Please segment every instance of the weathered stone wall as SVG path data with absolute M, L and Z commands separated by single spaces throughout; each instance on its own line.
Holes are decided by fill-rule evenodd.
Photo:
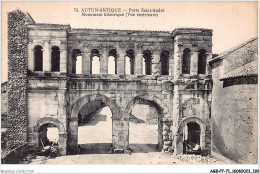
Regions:
M 30 76 L 28 84 L 28 116 L 29 144 L 27 144 L 31 147 L 39 147 L 39 127 L 43 125 L 40 122 L 41 119 L 49 120 L 49 122 L 43 122 L 46 123 L 52 123 L 52 119 L 56 121 L 54 124 L 58 127 L 62 126 L 65 129 L 59 129 L 59 134 L 66 134 L 67 130 L 67 117 L 68 119 L 67 112 L 67 100 L 66 96 L 67 86 L 66 79 L 62 78 L 57 79 L 53 78 L 42 79 L 41 77 L 34 77 Z M 64 147 L 61 146 L 62 150 L 66 149 L 66 146 Z M 63 140 L 59 139 L 61 145 Z
M 133 101 L 136 97 L 140 97 L 144 100 L 151 101 L 157 103 L 156 105 L 160 106 L 162 112 L 160 112 L 159 125 L 161 133 L 161 139 L 159 143 L 161 147 L 166 143 L 170 144 L 167 130 L 169 130 L 171 125 L 172 120 L 171 115 L 171 105 L 168 103 L 171 103 L 172 97 L 171 91 L 173 87 L 171 83 L 165 83 L 151 80 L 149 83 L 140 81 L 131 81 L 113 80 L 95 79 L 86 81 L 86 80 L 73 79 L 70 84 L 70 106 L 73 113 L 71 114 L 69 130 L 69 141 L 68 139 L 70 149 L 76 150 L 77 146 L 73 143 L 77 143 L 77 126 L 78 112 L 74 113 L 75 107 L 78 107 L 77 104 L 82 98 L 87 97 L 85 102 L 83 102 L 77 110 L 79 111 L 83 105 L 89 102 L 97 101 L 101 101 L 108 105 L 112 111 L 113 117 L 113 147 L 121 149 L 127 149 L 129 144 L 128 134 L 129 129 L 128 125 L 129 125 L 130 112 L 129 112 L 134 105 Z M 162 135 L 163 125 L 166 132 L 163 139 Z M 169 144 L 167 148 L 168 151 Z
M 52 47 L 55 46 L 59 47 L 60 55 L 60 71 L 54 73 L 59 74 L 63 74 L 67 72 L 67 33 L 66 29 L 70 27 L 66 25 L 57 25 L 35 24 L 31 24 L 29 25 L 28 26 L 28 70 L 32 71 L 33 73 L 34 69 L 34 51 L 35 46 L 40 46 L 44 49 L 42 49 L 43 55 L 43 71 L 41 72 L 50 73 L 51 71 L 51 63 Z
M 143 61 L 143 52 L 146 50 L 150 50 L 152 54 L 152 76 L 161 76 L 161 62 L 160 57 L 163 50 L 169 51 L 169 63 L 170 61 L 169 69 L 171 70 L 173 67 L 173 49 L 172 40 L 170 32 L 162 32 L 140 31 L 114 30 L 78 29 L 74 29 L 68 32 L 68 44 L 69 64 L 72 65 L 72 53 L 74 49 L 79 49 L 83 55 L 82 58 L 82 68 L 83 72 L 82 74 L 86 75 L 90 75 L 90 68 L 91 50 L 95 49 L 99 51 L 100 63 L 100 70 L 102 75 L 107 74 L 108 64 L 109 51 L 116 48 L 117 54 L 117 75 L 125 75 L 125 59 L 127 50 L 132 49 L 134 52 L 135 61 L 134 66 L 135 72 L 132 76 L 139 77 L 143 75 L 143 71 L 142 67 Z M 71 73 L 72 71 L 72 66 L 68 66 L 68 72 Z
M 27 57 L 28 53 L 27 52 L 27 15 L 18 10 L 8 13 L 8 125 L 9 147 L 16 146 L 20 145 L 27 142 L 27 126 L 28 116 L 27 93 L 27 61 L 28 63 Z
M 8 118 L 7 119 L 8 105 L 8 96 L 7 89 L 8 85 L 7 87 L 7 82 L 3 83 L 1 85 L 1 128 L 7 128 L 7 124 Z
M 257 109 L 258 107 L 257 100 L 258 100 L 256 92 L 257 90 L 257 84 L 243 84 L 231 86 L 223 88 L 223 81 L 220 81 L 221 74 L 223 66 L 222 61 L 220 61 L 213 64 L 212 73 L 213 82 L 212 99 L 212 151 L 219 153 L 230 159 L 231 159 L 239 163 L 257 163 L 258 155 L 258 129 L 257 125 L 258 119 Z
M 205 155 L 210 153 L 211 130 L 210 126 L 211 118 L 210 120 L 211 106 L 211 90 L 212 88 L 210 72 L 208 70 L 208 65 L 206 65 L 206 74 L 198 74 L 198 59 L 199 51 L 203 48 L 206 52 L 207 61 L 212 58 L 212 30 L 206 29 L 184 29 L 176 29 L 173 31 L 174 39 L 174 71 L 173 75 L 174 81 L 173 116 L 173 141 L 174 139 L 173 148 L 176 154 L 183 154 L 183 129 L 185 125 L 190 122 L 197 122 L 200 126 L 201 130 L 200 141 L 200 145 L 202 150 Z M 183 64 L 183 52 L 186 48 L 190 50 L 190 74 L 183 74 L 182 70 Z
M 131 110 L 136 103 L 148 102 L 158 109 L 159 117 L 159 136 L 158 140 L 159 148 L 165 151 L 171 151 L 176 147 L 177 139 L 182 136 L 179 127 L 189 118 L 199 122 L 204 129 L 203 142 L 207 148 L 210 147 L 208 134 L 210 130 L 209 122 L 211 102 L 210 98 L 211 92 L 210 77 L 207 69 L 205 74 L 198 74 L 198 54 L 200 49 L 205 49 L 207 53 L 207 59 L 211 59 L 212 51 L 212 31 L 207 29 L 194 29 L 186 28 L 173 30 L 173 33 L 161 31 L 139 31 L 117 30 L 75 29 L 71 29 L 69 25 L 47 24 L 39 24 L 32 22 L 26 26 L 23 13 L 17 11 L 12 15 L 21 16 L 23 20 L 15 21 L 17 17 L 10 18 L 10 23 L 16 27 L 10 27 L 9 32 L 10 47 L 9 51 L 10 71 L 10 99 L 22 100 L 22 104 L 17 106 L 14 100 L 10 100 L 9 109 L 13 109 L 11 113 L 21 117 L 23 130 L 18 128 L 19 132 L 24 134 L 20 137 L 27 137 L 27 125 L 29 132 L 29 146 L 38 146 L 38 128 L 47 123 L 53 123 L 59 128 L 60 148 L 62 154 L 66 154 L 66 149 L 77 152 L 78 120 L 78 114 L 84 105 L 93 102 L 82 112 L 88 113 L 93 111 L 103 103 L 109 106 L 113 115 L 113 148 L 120 149 L 128 149 L 129 141 L 129 121 Z M 182 75 L 182 53 L 185 48 L 190 48 L 192 52 L 191 61 L 191 73 Z M 58 46 L 60 50 L 60 72 L 51 72 L 51 46 Z M 37 44 L 43 47 L 43 71 L 34 71 L 34 48 Z M 82 57 L 82 74 L 72 74 L 73 61 L 73 53 L 75 49 L 80 50 Z M 127 55 L 127 50 L 133 50 L 135 59 L 134 64 L 134 74 L 125 75 L 125 59 Z M 91 75 L 91 52 L 94 48 L 99 52 L 94 54 L 100 58 L 100 75 Z M 117 75 L 108 75 L 108 61 L 109 53 L 112 49 L 116 50 L 115 56 L 117 60 Z M 151 51 L 151 75 L 143 75 L 143 55 L 146 50 Z M 162 75 L 162 54 L 166 50 L 169 54 L 169 75 Z M 25 40 L 20 40 L 16 47 L 16 32 Z M 20 55 L 23 59 L 16 60 Z M 22 114 L 15 111 L 20 109 Z M 28 86 L 28 100 L 27 97 L 27 84 Z M 68 137 L 68 149 L 67 146 L 67 135 Z M 26 75 L 28 66 L 28 77 Z M 17 63 L 20 63 L 18 68 Z

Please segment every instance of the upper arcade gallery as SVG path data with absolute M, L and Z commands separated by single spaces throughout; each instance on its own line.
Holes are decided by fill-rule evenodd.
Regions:
M 207 29 L 187 28 L 181 28 L 175 29 L 172 33 L 163 31 L 113 30 L 87 29 L 72 29 L 68 26 L 53 24 L 28 24 L 28 37 L 29 41 L 28 46 L 28 70 L 35 73 L 66 74 L 92 75 L 96 74 L 105 75 L 109 74 L 142 76 L 146 75 L 163 76 L 179 76 L 182 74 L 185 76 L 189 75 L 208 74 L 207 61 L 212 58 L 212 30 Z

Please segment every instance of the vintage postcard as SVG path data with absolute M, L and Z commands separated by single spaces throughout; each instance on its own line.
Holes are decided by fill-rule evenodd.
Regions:
M 89 165 L 124 165 L 148 165 L 146 172 L 151 172 L 151 167 L 158 166 L 153 172 L 179 172 L 176 167 L 183 164 L 181 171 L 186 173 L 196 171 L 212 173 L 250 172 L 259 174 L 258 157 L 258 2 L 240 1 L 189 2 L 185 1 L 161 2 L 157 1 L 119 2 L 100 1 L 92 2 L 72 2 L 22 1 L 14 2 L 2 1 L 1 44 L 1 160 L 3 173 L 26 173 L 49 172 L 56 165 L 64 172 L 85 173 Z M 23 164 L 13 170 L 7 164 Z M 250 164 L 251 167 L 237 167 L 233 164 Z M 81 170 L 75 170 L 74 165 L 83 165 Z M 227 168 L 218 164 L 230 164 Z M 138 168 L 123 171 L 134 172 Z M 163 170 L 158 169 L 167 163 Z M 43 166 L 52 164 L 51 168 Z M 116 170 L 112 169 L 104 172 Z

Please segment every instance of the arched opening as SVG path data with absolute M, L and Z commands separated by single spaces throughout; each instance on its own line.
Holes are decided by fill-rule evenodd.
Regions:
M 134 98 L 130 103 L 131 107 L 130 105 L 128 112 L 129 116 L 129 147 L 133 153 L 140 152 L 144 153 L 145 152 L 156 152 L 161 150 L 162 138 L 161 136 L 162 132 L 162 127 L 160 119 L 161 117 L 162 112 L 159 106 L 153 101 L 148 100 L 140 98 Z
M 198 62 L 198 74 L 205 74 L 206 72 L 206 65 L 207 59 L 206 50 L 202 49 L 200 51 L 199 49 Z
M 75 152 L 84 154 L 88 154 L 93 153 L 91 154 L 111 153 L 113 149 L 112 150 L 113 145 L 112 138 L 113 138 L 112 133 L 113 129 L 112 128 L 112 117 L 118 114 L 119 112 L 117 108 L 114 103 L 104 96 L 98 95 L 91 95 L 80 98 L 73 107 L 71 117 L 73 121 L 70 122 L 70 132 L 71 130 L 70 140 L 68 144 L 69 146 L 69 151 L 73 153 Z
M 161 56 L 161 75 L 169 75 L 169 52 L 164 50 L 165 51 L 162 51 L 160 58 Z
M 100 74 L 100 58 L 99 51 L 95 49 L 94 48 L 91 52 L 91 64 L 90 73 L 93 74 Z
M 125 74 L 134 74 L 134 63 L 135 65 L 134 51 L 130 49 L 131 50 L 127 50 L 126 52 L 125 63 L 126 61 L 125 66 Z
M 35 135 L 35 141 L 38 147 L 42 148 L 50 145 L 54 147 L 57 146 L 58 148 L 58 154 L 65 155 L 66 155 L 67 151 L 66 147 L 67 145 L 67 138 L 66 134 L 65 129 L 62 123 L 61 123 L 56 119 L 49 117 L 44 117 L 37 121 L 37 123 L 35 127 L 34 126 L 34 131 L 38 133 L 36 134 Z
M 188 154 L 197 154 L 201 155 L 203 150 L 206 148 L 206 125 L 198 118 L 194 117 L 191 117 L 187 118 L 180 123 L 178 130 L 178 136 L 176 141 L 175 152 L 177 154 L 183 154 L 181 153 Z
M 190 74 L 190 62 L 191 56 L 190 51 L 191 53 L 190 49 L 186 48 L 187 49 L 184 49 L 183 53 L 182 68 L 182 74 Z
M 109 51 L 108 64 L 108 74 L 117 74 L 117 53 L 115 49 L 113 49 Z
M 201 132 L 200 126 L 199 124 L 194 122 L 190 122 L 185 125 L 183 132 L 183 152 L 184 154 L 191 153 L 196 153 L 200 154 L 201 152 L 200 140 Z
M 143 52 L 143 66 L 144 64 L 143 69 L 143 74 L 146 75 L 151 75 L 152 69 L 152 62 L 151 51 L 149 50 L 147 50 Z
M 39 143 L 39 148 L 42 149 L 47 146 L 54 146 L 58 147 L 59 139 L 59 131 L 58 127 L 54 124 L 50 123 L 46 123 L 46 124 L 41 125 L 38 130 L 39 138 L 38 137 Z
M 43 71 L 43 50 L 42 46 L 38 45 L 36 47 L 35 45 L 34 52 L 34 71 Z
M 82 74 L 82 54 L 80 50 L 78 49 L 74 49 L 72 52 L 72 74 Z
M 52 47 L 51 58 L 51 71 L 54 72 L 59 72 L 60 70 L 60 51 L 59 47 L 55 46 Z

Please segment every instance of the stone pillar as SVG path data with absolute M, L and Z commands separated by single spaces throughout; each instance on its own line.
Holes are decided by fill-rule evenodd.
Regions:
M 182 63 L 181 65 L 182 59 L 182 44 L 178 43 L 177 42 L 174 46 L 174 80 L 175 80 L 179 79 L 180 75 L 182 72 Z
M 43 53 L 43 71 L 46 72 L 50 72 L 51 70 L 51 57 L 52 49 L 51 49 L 49 44 L 46 40 L 46 42 L 44 42 Z
M 67 51 L 65 49 L 61 49 L 60 52 L 60 72 L 62 73 L 66 73 L 67 72 L 67 68 L 66 64 L 67 60 Z
M 190 67 L 190 74 L 193 75 L 197 75 L 198 73 L 198 56 L 199 52 L 191 52 L 191 56 Z
M 117 61 L 117 74 L 122 75 L 126 74 L 125 73 L 125 53 L 122 51 L 120 51 L 117 57 L 118 58 L 114 60 Z
M 211 73 L 209 69 L 208 61 L 212 59 L 212 53 L 206 53 L 206 66 L 205 75 L 210 75 Z
M 59 105 L 58 106 L 58 112 L 59 118 L 58 118 L 60 122 L 64 125 L 67 125 L 67 103 L 66 96 L 67 92 L 66 85 L 66 81 L 60 81 L 59 87 L 58 100 Z M 66 131 L 66 128 L 65 129 Z
M 169 56 L 169 74 L 171 77 L 172 79 L 174 76 L 174 55 L 170 55 L 172 56 Z
M 32 43 L 30 43 L 32 42 L 28 43 L 28 70 L 33 71 L 34 71 L 34 48 L 32 47 Z
M 60 132 L 59 135 L 59 151 L 62 156 L 65 156 L 67 152 L 67 133 L 65 132 Z
M 67 61 L 69 66 L 68 67 L 67 71 L 68 71 L 69 74 L 72 74 L 73 61 L 71 60 L 73 59 L 72 50 L 73 49 L 69 48 L 67 50 L 67 55 L 68 61 Z
M 91 65 L 91 54 L 88 49 L 84 49 L 82 57 L 82 74 L 86 75 L 90 75 Z
M 139 76 L 143 75 L 143 65 L 144 67 L 143 62 L 143 55 L 142 50 L 138 50 L 136 55 L 135 58 L 135 74 Z
M 152 75 L 159 76 L 161 75 L 161 67 L 160 56 L 160 52 L 161 51 L 158 50 L 154 51 L 154 52 L 152 56 Z
M 106 49 L 102 49 L 102 53 L 100 55 L 100 74 L 103 75 L 108 74 L 108 56 L 107 51 Z
M 173 144 L 174 154 L 180 154 L 178 150 L 179 149 L 178 140 L 177 141 L 178 135 L 178 128 L 180 113 L 180 100 L 179 87 L 180 86 L 176 85 L 174 87 L 173 105 L 173 126 L 172 130 L 173 136 Z

